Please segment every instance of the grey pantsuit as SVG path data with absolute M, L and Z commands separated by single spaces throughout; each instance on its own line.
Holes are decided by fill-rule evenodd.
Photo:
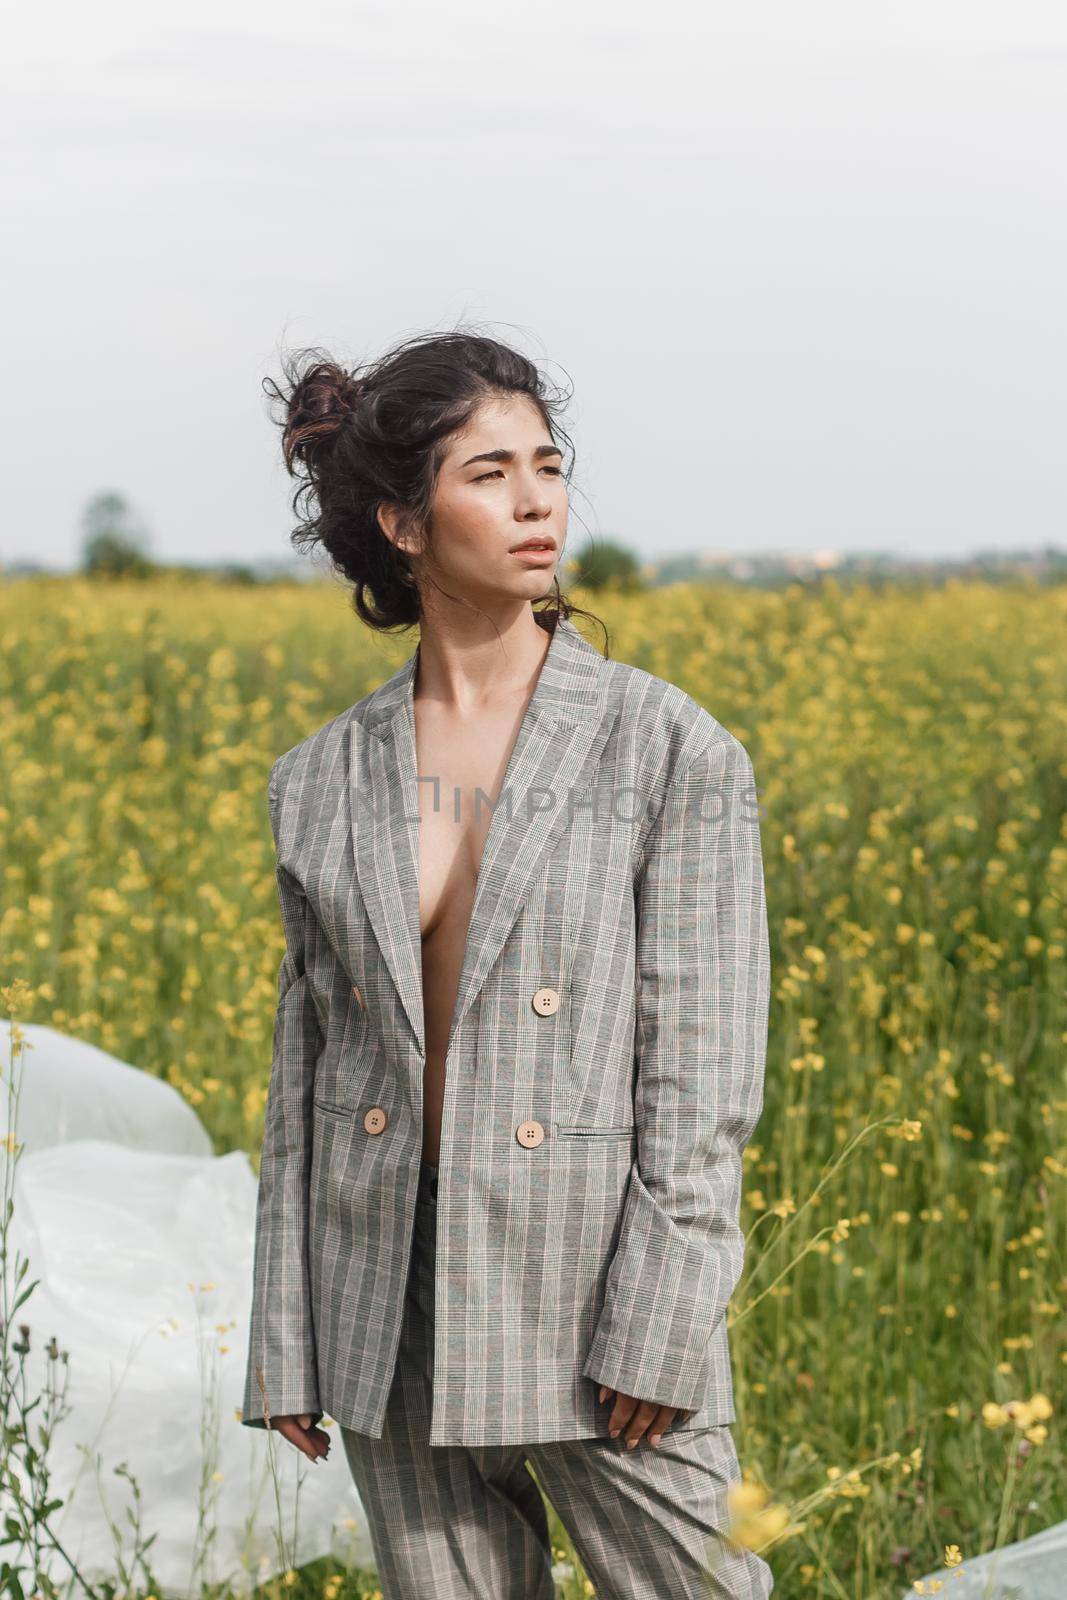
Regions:
M 446 1054 L 434 1264 L 411 1267 L 420 1182 L 426 1054 L 419 921 L 419 794 L 413 701 L 419 651 L 373 691 L 276 760 L 267 786 L 284 941 L 259 1179 L 251 1317 L 241 1421 L 262 1429 L 278 1414 L 327 1414 L 356 1437 L 355 1460 L 379 1461 L 389 1510 L 389 1462 L 412 1277 L 431 1273 L 434 1321 L 424 1358 L 433 1382 L 420 1395 L 411 1473 L 421 1475 L 442 1446 L 458 1461 L 536 1459 L 584 1532 L 594 1567 L 599 1529 L 607 1549 L 630 1548 L 635 1485 L 669 1554 L 720 1518 L 716 1472 L 734 1459 L 726 1425 L 736 1420 L 725 1312 L 745 1259 L 740 1213 L 742 1154 L 761 1114 L 770 982 L 769 944 L 754 773 L 744 745 L 685 691 L 639 668 L 603 657 L 566 618 L 557 623 L 510 756 L 482 854 Z M 599 1385 L 688 1411 L 654 1447 L 610 1440 Z
M 555 1600 L 548 1522 L 540 1490 L 526 1467 L 529 1462 L 569 1535 L 600 1600 L 766 1600 L 774 1588 L 770 1567 L 759 1556 L 725 1540 L 727 1486 L 740 1475 L 730 1425 L 665 1431 L 657 1448 L 643 1439 L 632 1449 L 620 1438 L 566 1440 L 521 1446 L 430 1446 L 434 1328 L 433 1307 L 437 1169 L 421 1164 L 413 1249 L 397 1365 L 380 1439 L 341 1429 L 346 1458 L 367 1514 L 384 1600 Z

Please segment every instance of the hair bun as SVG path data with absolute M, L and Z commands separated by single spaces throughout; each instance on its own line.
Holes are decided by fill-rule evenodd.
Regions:
M 319 449 L 333 441 L 365 393 L 366 381 L 332 362 L 322 361 L 312 366 L 295 385 L 289 400 L 286 439 L 287 457 L 298 455 L 310 461 Z
M 339 425 L 354 407 L 365 390 L 364 381 L 340 367 L 329 363 L 321 363 L 306 374 L 300 386 L 299 403 L 305 414 L 319 421 L 334 420 Z

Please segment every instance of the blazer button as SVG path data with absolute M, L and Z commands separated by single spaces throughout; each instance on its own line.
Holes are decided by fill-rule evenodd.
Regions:
M 377 1135 L 384 1131 L 388 1121 L 387 1111 L 380 1107 L 374 1107 L 366 1112 L 363 1123 L 365 1130 L 369 1133 Z
M 539 1145 L 544 1139 L 545 1135 L 543 1126 L 537 1121 L 532 1119 L 520 1124 L 516 1130 L 516 1138 L 524 1147 L 533 1148 Z
M 559 993 L 553 989 L 545 987 L 536 991 L 532 998 L 533 1009 L 540 1015 L 551 1015 L 557 1011 L 559 1004 Z
M 366 1009 L 365 1002 L 358 988 L 354 984 L 352 987 L 352 992 L 360 1006 L 364 1009 Z

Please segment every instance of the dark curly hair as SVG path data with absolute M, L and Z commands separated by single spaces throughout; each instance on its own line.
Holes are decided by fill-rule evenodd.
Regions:
M 378 358 L 349 372 L 321 349 L 305 349 L 283 358 L 285 387 L 265 378 L 264 389 L 282 404 L 282 449 L 287 470 L 299 482 L 291 503 L 299 524 L 289 537 L 297 548 L 324 547 L 335 571 L 352 585 L 352 608 L 368 626 L 385 633 L 407 628 L 421 620 L 420 595 L 408 557 L 382 530 L 376 514 L 382 502 L 401 506 L 406 526 L 417 532 L 424 549 L 432 549 L 431 504 L 449 437 L 466 426 L 484 400 L 503 394 L 522 394 L 536 404 L 553 440 L 564 442 L 572 457 L 563 477 L 569 485 L 574 448 L 558 417 L 570 394 L 550 389 L 533 361 L 501 341 L 472 331 L 421 333 L 400 341 Z M 604 628 L 602 620 L 565 599 L 557 580 L 535 612 L 541 626 L 552 632 L 557 618 L 580 613 Z

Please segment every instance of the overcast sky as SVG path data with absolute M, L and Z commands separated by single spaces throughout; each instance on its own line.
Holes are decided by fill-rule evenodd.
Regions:
M 192 0 L 151 6 L 124 0 L 39 4 L 8 13 L 1 72 L 8 350 L 3 396 L 7 486 L 0 559 L 78 560 L 82 506 L 103 487 L 127 495 L 161 559 L 289 557 L 290 489 L 260 384 L 286 348 L 316 343 L 352 364 L 403 335 L 474 318 L 576 387 L 569 424 L 577 449 L 568 549 L 590 532 L 625 540 L 647 558 L 688 549 L 887 548 L 909 553 L 1067 542 L 1064 507 L 1067 238 L 1067 11 L 1050 0 L 901 0 L 891 6 L 844 0 L 630 4 L 623 0 L 433 0 L 433 4 Z

